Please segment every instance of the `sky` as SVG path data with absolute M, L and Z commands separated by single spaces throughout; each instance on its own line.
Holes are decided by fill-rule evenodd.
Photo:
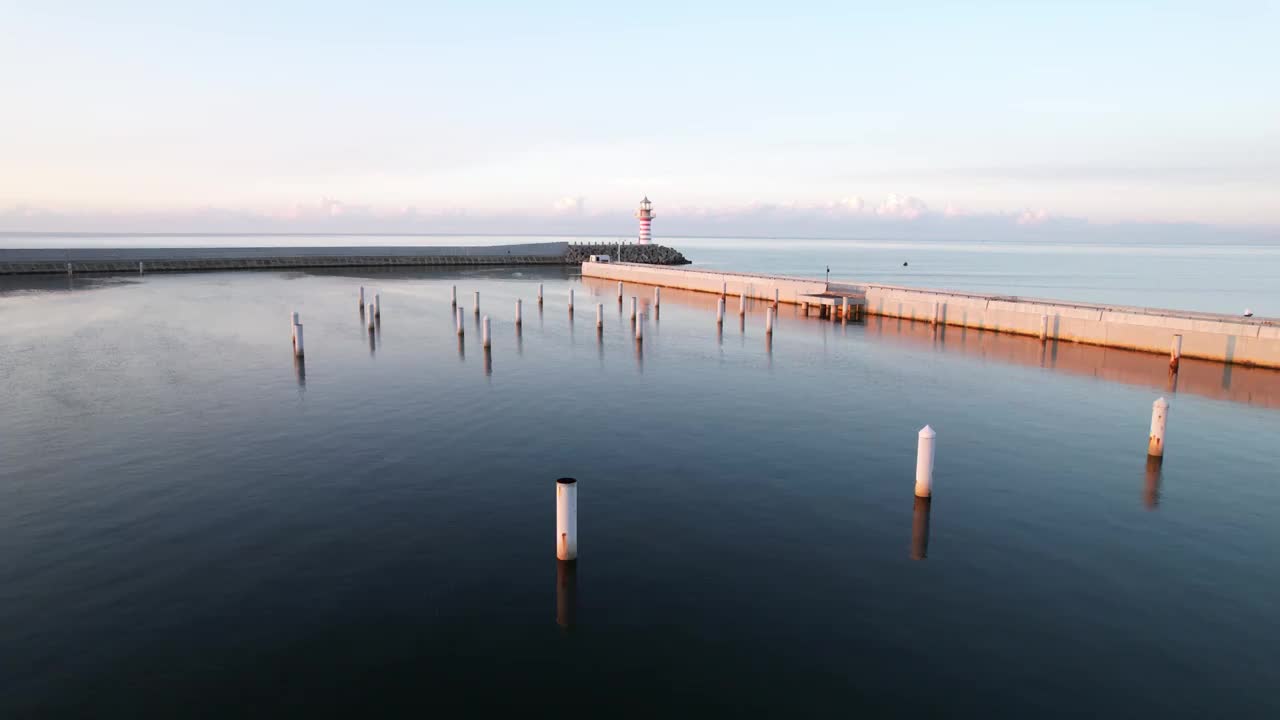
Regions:
M 1280 41 L 1280 2 L 896 2 L 892 3 L 306 2 L 0 2 L 0 231 L 250 232 L 254 231 L 553 232 L 634 233 L 633 210 L 645 194 L 655 203 L 654 233 L 841 235 L 884 231 L 966 235 L 1092 228 L 1271 233 L 1280 227 Z

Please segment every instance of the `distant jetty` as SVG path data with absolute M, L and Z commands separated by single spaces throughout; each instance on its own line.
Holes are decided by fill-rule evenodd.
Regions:
M 176 248 L 70 248 L 0 249 L 0 274 L 51 274 L 221 271 L 228 270 L 270 270 L 315 268 L 510 265 L 578 265 L 590 255 L 616 255 L 620 244 L 572 244 L 561 241 L 487 246 L 280 247 Z M 689 263 L 677 250 L 659 245 L 624 245 L 622 254 L 628 262 L 670 265 Z

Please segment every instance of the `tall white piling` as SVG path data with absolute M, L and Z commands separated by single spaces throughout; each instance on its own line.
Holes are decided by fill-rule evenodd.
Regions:
M 577 539 L 577 513 L 576 478 L 559 478 L 556 482 L 556 555 L 559 560 L 576 560 L 578 552 Z
M 300 323 L 295 323 L 293 327 L 293 342 L 296 357 L 304 357 L 304 346 L 303 325 Z
M 631 299 L 631 319 L 634 321 L 637 317 L 637 299 L 634 295 Z
M 364 286 L 360 286 L 359 291 L 359 298 L 358 302 L 360 307 L 362 311 L 365 306 L 365 297 Z
M 569 289 L 568 308 L 571 313 L 574 308 L 574 289 Z
M 603 304 L 598 302 L 597 306 L 596 319 L 596 328 L 603 328 Z
M 461 337 L 464 333 L 463 311 L 460 307 L 456 309 L 456 334 Z
M 746 307 L 745 296 L 745 292 L 740 293 L 739 313 L 740 316 L 745 316 Z
M 517 299 L 515 306 L 515 323 L 518 327 L 522 325 L 522 299 Z
M 296 345 L 297 340 L 296 335 L 296 327 L 299 323 L 300 319 L 298 312 L 291 312 L 290 322 L 292 337 L 292 342 Z
M 1165 398 L 1161 397 L 1153 403 L 1153 408 L 1149 440 L 1148 455 L 1154 457 L 1162 457 L 1165 444 L 1165 433 L 1169 404 Z
M 915 489 L 915 496 L 920 497 L 931 497 L 932 476 L 934 465 L 936 433 L 930 426 L 927 425 L 918 432 L 918 444 Z
M 1170 357 L 1170 368 L 1176 371 L 1179 367 L 1181 354 L 1182 340 L 1183 336 L 1180 334 L 1175 334 L 1172 339 Z
M 540 307 L 543 303 L 543 296 L 544 284 L 540 282 L 538 286 L 537 302 Z
M 489 316 L 485 315 L 482 320 L 482 348 L 489 349 L 491 345 L 490 334 L 490 321 Z
M 654 307 L 656 308 L 660 307 L 660 287 L 654 287 Z
M 1039 338 L 1041 342 L 1046 342 L 1048 334 L 1048 318 L 1047 314 L 1042 314 L 1040 325 L 1040 329 Z
M 474 314 L 478 316 L 480 313 L 480 295 L 479 291 L 474 291 L 473 296 L 473 300 Z
M 774 309 L 771 307 L 766 310 L 766 333 L 770 335 L 773 333 L 774 319 Z
M 457 289 L 455 284 L 451 288 L 451 305 L 456 307 L 457 303 Z
M 373 309 L 374 315 L 380 317 L 380 294 L 375 294 L 374 297 Z
M 725 299 L 722 297 L 717 300 L 717 309 L 716 318 L 717 324 L 723 324 L 725 305 Z
M 369 311 L 367 314 L 367 327 L 370 332 L 374 332 L 376 327 L 376 321 L 372 305 L 369 306 Z
M 623 299 L 624 286 L 622 281 L 619 281 L 617 287 L 618 296 L 618 300 L 621 302 Z

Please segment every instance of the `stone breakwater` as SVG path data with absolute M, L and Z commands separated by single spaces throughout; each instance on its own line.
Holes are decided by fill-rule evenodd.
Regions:
M 641 264 L 660 265 L 684 265 L 692 263 L 678 251 L 664 245 L 650 244 L 646 245 L 609 243 L 571 243 L 566 256 L 570 263 L 578 264 L 587 261 L 590 255 L 607 255 L 615 261 L 622 261 Z M 621 257 L 618 256 L 621 248 Z
M 277 270 L 346 267 L 485 265 L 579 265 L 591 254 L 617 255 L 618 244 L 576 244 L 557 241 L 487 246 L 414 246 L 179 248 L 144 248 L 0 249 L 0 274 L 21 274 L 215 271 L 230 270 Z M 623 245 L 623 255 L 630 261 L 647 264 L 673 265 L 689 263 L 677 250 L 657 245 Z

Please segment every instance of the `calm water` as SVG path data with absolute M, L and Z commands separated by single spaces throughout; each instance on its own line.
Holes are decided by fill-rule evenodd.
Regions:
M 1280 317 L 1280 238 L 1248 244 L 1132 241 L 1125 243 L 1027 241 L 1013 242 L 857 239 L 835 240 L 664 237 L 657 240 L 681 250 L 696 266 L 741 271 L 823 277 L 828 266 L 834 279 L 1090 302 L 1239 314 L 1249 308 L 1258 316 Z M 613 242 L 618 238 L 495 236 L 365 236 L 337 235 L 278 236 L 245 235 L 165 236 L 61 236 L 0 234 L 0 247 L 269 246 L 288 244 L 323 245 L 462 245 L 516 243 L 537 240 L 561 240 L 573 242 Z
M 1161 357 L 964 331 L 890 321 L 840 325 L 783 312 L 774 341 L 765 343 L 762 307 L 716 331 L 712 297 L 666 291 L 638 349 L 611 289 L 560 271 L 495 269 L 468 273 L 244 273 L 0 280 L 0 717 L 374 714 L 508 703 L 525 711 L 547 705 L 751 714 L 1187 717 L 1276 717 L 1280 637 L 1279 373 L 1190 362 L 1173 389 Z M 581 561 L 558 586 L 554 549 L 554 478 L 578 477 Z M 917 429 L 929 422 L 939 433 L 933 506 L 917 509 L 912 494 Z M 1144 452 L 1152 400 L 1172 398 L 1166 463 L 1149 469 Z M 355 307 L 358 285 L 382 292 L 382 325 L 371 339 Z M 472 289 L 493 318 L 494 348 L 485 355 L 470 306 Z M 301 312 L 308 354 L 304 366 L 291 358 L 289 311 Z M 447 299 L 457 284 L 468 330 L 460 345 Z M 511 323 L 515 298 L 526 301 L 522 334 Z M 604 333 L 594 330 L 595 302 L 605 302 Z M 576 318 L 564 309 L 569 288 L 577 290 Z M 533 302 L 539 280 L 547 285 L 544 311 Z

